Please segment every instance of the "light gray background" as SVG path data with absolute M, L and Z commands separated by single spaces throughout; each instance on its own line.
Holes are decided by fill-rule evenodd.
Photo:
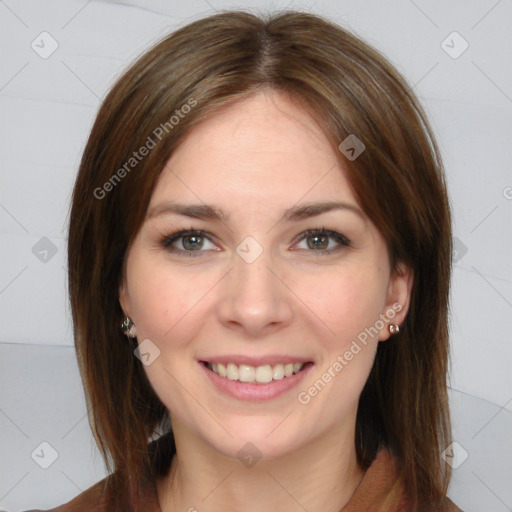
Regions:
M 102 98 L 124 68 L 145 49 L 177 27 L 223 8 L 277 9 L 287 6 L 322 14 L 354 31 L 383 52 L 409 80 L 428 112 L 444 156 L 454 216 L 454 231 L 458 253 L 453 278 L 451 329 L 452 341 L 451 406 L 457 447 L 454 474 L 449 494 L 466 512 L 512 510 L 512 345 L 510 333 L 512 326 L 512 174 L 509 169 L 512 155 L 512 4 L 511 0 L 472 1 L 343 1 L 241 2 L 194 0 L 170 2 L 162 0 L 113 2 L 62 0 L 0 0 L 0 43 L 2 47 L 0 73 L 0 316 L 0 507 L 10 511 L 58 506 L 105 476 L 104 470 L 91 437 L 75 359 L 66 289 L 66 225 L 71 189 L 85 142 Z M 39 466 L 51 462 L 52 449 L 40 443 L 50 443 L 58 457 L 47 470 Z M 52 38 L 59 45 L 54 54 L 39 56 L 51 48 Z

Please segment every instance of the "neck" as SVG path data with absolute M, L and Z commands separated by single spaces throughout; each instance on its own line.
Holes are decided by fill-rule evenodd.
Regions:
M 156 483 L 161 512 L 170 512 L 176 510 L 210 512 L 221 510 L 243 510 L 247 512 L 256 512 L 269 509 L 286 510 L 292 512 L 339 512 L 348 502 L 364 476 L 364 472 L 357 463 L 353 432 L 342 434 L 338 432 L 321 436 L 310 444 L 281 457 L 268 460 L 263 458 L 248 467 L 239 460 L 227 457 L 208 446 L 203 447 L 200 439 L 191 440 L 188 433 L 185 437 L 180 428 L 173 428 L 177 451 L 173 459 L 168 475 Z

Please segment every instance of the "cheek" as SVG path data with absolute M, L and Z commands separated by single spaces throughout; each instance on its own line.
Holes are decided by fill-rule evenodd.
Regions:
M 341 269 L 336 272 L 327 272 L 323 275 L 317 275 L 315 279 L 309 279 L 303 283 L 304 287 L 301 292 L 307 299 L 307 304 L 330 329 L 333 341 L 337 348 L 342 348 L 345 341 L 355 336 L 367 327 L 374 325 L 380 314 L 385 300 L 385 284 L 381 274 L 376 266 L 359 266 L 361 267 L 352 266 Z
M 198 277 L 190 274 L 185 277 L 169 272 L 169 267 L 164 263 L 148 258 L 144 259 L 135 254 L 126 269 L 129 277 L 128 285 L 132 315 L 136 324 L 139 340 L 150 338 L 160 345 L 164 345 L 164 340 L 171 335 L 176 340 L 175 332 L 178 328 L 182 328 L 186 323 L 180 321 L 200 303 L 200 299 L 204 294 L 204 278 L 200 283 Z
M 318 341 L 322 352 L 321 363 L 314 376 L 301 390 L 297 397 L 299 403 L 304 405 L 306 411 L 313 416 L 320 415 L 327 424 L 337 423 L 342 419 L 355 415 L 360 395 L 368 378 L 375 356 L 379 338 L 369 335 L 365 329 L 373 326 L 381 313 L 385 295 L 385 276 L 376 265 L 348 265 L 335 272 L 329 272 L 309 282 L 308 304 L 318 317 L 317 325 Z M 322 324 L 329 326 L 328 332 Z
M 158 347 L 159 355 L 150 365 L 144 366 L 144 370 L 153 389 L 167 408 L 175 410 L 187 410 L 187 395 L 183 391 L 182 386 L 169 375 L 180 375 L 184 361 L 191 361 L 188 353 L 190 340 L 194 338 L 201 323 L 193 321 L 194 315 L 201 314 L 201 300 L 210 286 L 204 275 L 200 278 L 192 273 L 178 273 L 170 271 L 170 264 L 146 257 L 141 257 L 134 251 L 131 259 L 128 263 L 127 270 L 131 309 L 137 329 L 138 344 L 149 338 Z M 182 376 L 178 380 L 182 382 Z
M 323 382 L 329 382 L 329 392 L 323 396 L 325 400 L 336 395 L 339 407 L 349 407 L 356 403 L 372 367 L 378 343 L 378 332 L 372 329 L 378 320 L 385 302 L 386 284 L 385 275 L 377 265 L 354 265 L 343 269 L 324 278 L 309 286 L 309 297 L 314 310 L 323 323 L 330 327 L 328 332 L 323 327 L 324 336 L 319 336 L 324 352 L 321 368 Z

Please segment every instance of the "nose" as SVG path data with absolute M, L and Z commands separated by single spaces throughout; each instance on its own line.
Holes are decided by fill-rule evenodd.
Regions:
M 223 281 L 219 300 L 217 306 L 218 320 L 226 327 L 244 332 L 248 337 L 260 337 L 289 325 L 293 317 L 293 293 L 279 274 L 277 266 L 265 249 L 255 261 L 248 262 L 237 253 L 233 253 L 233 262 L 231 270 Z

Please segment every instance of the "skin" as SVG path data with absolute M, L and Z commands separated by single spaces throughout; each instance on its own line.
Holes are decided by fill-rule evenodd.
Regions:
M 306 112 L 281 93 L 265 91 L 246 98 L 194 128 L 170 158 L 151 197 L 148 212 L 164 201 L 214 205 L 230 215 L 230 220 L 194 219 L 170 213 L 148 217 L 127 252 L 124 276 L 119 296 L 122 309 L 135 322 L 138 342 L 149 338 L 161 353 L 145 370 L 152 386 L 169 411 L 177 449 L 169 475 L 157 483 L 161 512 L 194 508 L 200 511 L 237 510 L 251 511 L 272 510 L 338 512 L 349 500 L 365 473 L 357 464 L 354 442 L 357 403 L 374 360 L 377 344 L 389 339 L 388 322 L 321 391 L 306 404 L 300 404 L 296 395 L 312 386 L 362 332 L 399 303 L 401 309 L 391 321 L 401 325 L 407 312 L 413 275 L 406 267 L 398 274 L 392 272 L 384 239 L 365 215 L 339 209 L 297 221 L 279 222 L 284 210 L 300 204 L 340 200 L 359 209 L 336 150 Z M 299 386 L 269 401 L 249 402 L 228 397 L 214 387 L 197 361 L 228 354 L 264 355 L 284 354 L 307 358 L 315 364 Z M 171 253 L 160 241 L 171 232 L 194 228 L 213 236 L 194 246 L 196 256 Z M 314 236 L 298 240 L 306 230 L 324 228 L 338 232 L 352 241 L 348 248 L 329 236 L 326 254 L 314 247 Z M 254 238 L 264 250 L 254 262 L 248 264 L 235 250 L 248 235 Z M 236 454 L 250 441 L 263 455 L 253 467 L 244 466 Z M 181 237 L 172 246 L 185 250 Z

